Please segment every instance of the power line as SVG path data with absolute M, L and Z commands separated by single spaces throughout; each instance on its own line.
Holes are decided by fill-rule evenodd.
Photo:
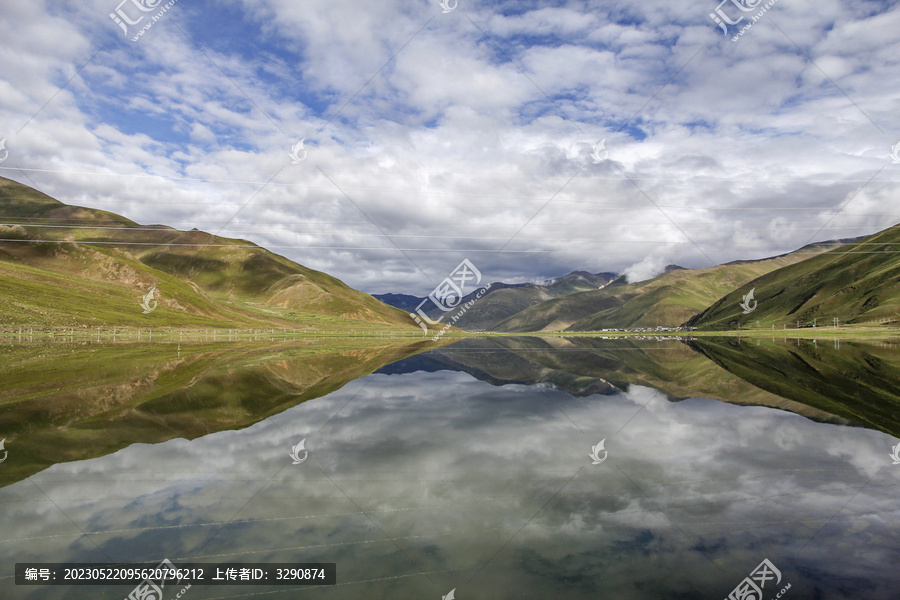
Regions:
M 508 236 L 478 236 L 415 234 L 375 233 L 348 231 L 325 232 L 320 229 L 312 230 L 239 230 L 228 230 L 228 235 L 255 233 L 294 234 L 315 234 L 329 236 L 341 235 L 359 237 L 410 238 L 435 239 L 444 239 L 505 240 Z M 7 223 L 0 223 L 0 226 L 16 226 L 42 229 L 47 228 L 80 229 L 122 231 L 142 232 L 149 231 L 161 231 L 177 234 L 193 233 L 189 231 L 167 228 L 156 228 L 139 226 L 135 227 L 116 227 L 92 226 Z M 672 244 L 687 244 L 692 243 L 687 241 L 657 240 L 614 240 L 603 238 L 576 238 L 566 237 L 565 242 L 595 241 L 607 243 Z M 697 243 L 723 245 L 746 246 L 757 246 L 756 242 L 708 241 L 702 241 Z M 544 237 L 521 237 L 517 240 L 542 241 Z M 900 243 L 881 243 L 873 242 L 869 245 L 900 245 Z M 852 245 L 864 245 L 867 243 L 855 243 Z M 279 225 L 291 225 L 282 223 Z
M 475 253 L 514 253 L 518 254 L 537 253 L 569 253 L 584 252 L 583 248 L 575 250 L 504 250 L 472 248 L 468 249 L 448 248 L 432 248 L 372 247 L 336 246 L 324 245 L 316 246 L 282 245 L 270 245 L 262 246 L 254 244 L 204 244 L 143 242 L 121 241 L 57 240 L 0 239 L 0 242 L 66 244 L 97 245 L 143 246 L 166 247 L 170 246 L 181 247 L 221 247 L 244 248 L 263 250 L 274 248 L 285 249 L 323 249 L 396 251 L 447 252 L 460 253 L 464 252 Z M 867 252 L 841 251 L 837 248 L 829 251 L 815 252 L 791 252 L 790 254 L 796 256 L 808 255 L 817 256 L 827 253 L 832 254 L 900 254 L 900 250 Z M 603 249 L 604 254 L 633 254 L 633 252 L 626 252 L 610 251 Z M 654 255 L 667 256 L 672 253 L 642 253 L 642 256 Z M 659 242 L 666 244 L 691 242 Z
M 780 227 L 747 227 L 742 225 L 738 229 L 742 231 L 768 231 L 774 233 L 785 231 L 789 232 L 811 230 L 821 231 L 826 230 L 863 229 L 873 230 L 879 227 L 872 225 L 848 225 L 822 228 L 818 227 L 797 227 L 787 224 Z M 32 224 L 49 226 L 60 222 L 61 226 L 74 227 L 81 223 L 96 223 L 97 219 L 86 218 L 82 219 L 72 219 L 61 218 L 49 219 L 45 217 L 31 217 L 18 215 L 11 217 L 18 220 L 41 221 L 51 221 L 47 224 L 37 223 Z M 332 222 L 312 219 L 307 219 L 291 222 L 281 219 L 274 221 L 238 221 L 242 225 L 288 225 L 308 223 L 314 224 L 319 228 Z M 182 219 L 169 221 L 176 223 L 187 223 L 193 226 L 201 224 L 217 225 L 225 221 L 202 220 L 196 219 Z M 371 225 L 371 222 L 340 221 L 332 223 L 336 226 L 355 225 Z M 850 214 L 844 216 L 869 216 L 896 219 L 899 215 L 876 214 L 870 215 Z M 542 229 L 543 232 L 572 233 L 571 227 L 563 229 Z M 671 226 L 671 222 L 663 222 L 653 223 L 642 221 L 641 227 L 664 225 Z M 148 226 L 137 224 L 123 229 L 147 228 Z M 27 226 L 33 223 L 7 223 L 7 225 L 16 225 Z M 173 226 L 164 226 L 161 230 L 179 230 Z M 766 219 L 746 219 L 744 221 L 757 221 Z M 253 204 L 258 207 L 271 205 Z M 696 225 L 709 225 L 704 222 Z
M 756 206 L 746 207 L 723 207 L 672 205 L 659 205 L 660 208 L 679 210 L 690 210 L 720 212 L 758 211 L 779 212 L 837 211 L 846 216 L 899 218 L 900 214 L 870 213 L 847 213 L 840 211 L 840 207 L 817 206 L 809 207 Z M 566 203 L 590 205 L 595 210 L 611 210 L 628 209 L 633 211 L 652 208 L 648 205 L 642 205 L 557 199 L 555 203 Z M 333 202 L 306 203 L 301 200 L 296 202 L 270 203 L 260 202 L 252 203 L 256 207 L 327 208 L 341 208 L 340 204 Z M 91 199 L 90 204 L 108 204 L 171 205 L 186 206 L 186 202 L 182 201 L 116 200 Z M 545 200 L 541 197 L 529 196 L 510 196 L 491 194 L 458 194 L 465 196 L 519 200 Z M 447 204 L 425 204 L 421 202 L 398 202 L 392 199 L 389 206 L 413 206 L 419 208 L 448 208 Z M 478 202 L 474 204 L 480 208 L 520 208 L 519 204 L 486 204 Z M 222 201 L 215 202 L 189 202 L 187 206 L 223 206 Z M 452 192 L 409 191 L 425 195 L 458 195 Z M 29 200 L 24 196 L 7 196 L 8 199 Z M 386 190 L 384 192 L 397 193 L 405 193 L 401 190 Z M 63 204 L 69 207 L 81 207 L 74 204 Z M 457 206 L 462 203 L 456 202 L 451 206 Z M 20 217 L 24 218 L 41 218 L 39 217 Z
M 179 177 L 150 173 L 127 173 L 63 170 L 0 166 L 0 170 L 77 175 L 98 177 L 157 178 L 165 181 L 180 182 L 232 183 L 255 185 L 261 185 L 266 181 L 250 179 L 225 179 L 194 177 Z M 687 183 L 691 182 L 778 183 L 808 183 L 818 185 L 824 183 L 867 183 L 869 179 L 780 178 L 699 177 L 630 177 L 632 181 L 678 182 Z M 336 170 L 332 173 L 344 173 L 374 175 L 381 174 L 387 175 L 408 174 L 435 175 L 450 175 L 462 177 L 482 176 L 489 177 L 504 176 L 522 180 L 522 173 L 506 173 L 447 171 L 358 171 Z M 586 176 L 577 178 L 583 181 L 627 181 L 627 178 L 618 176 Z M 532 175 L 527 179 L 548 180 L 566 179 L 565 175 Z M 312 186 L 299 182 L 272 182 L 271 186 L 293 186 L 324 187 L 328 186 Z M 237 169 L 234 171 L 252 173 L 263 172 L 263 169 L 243 170 Z M 884 183 L 900 183 L 900 179 L 879 179 Z

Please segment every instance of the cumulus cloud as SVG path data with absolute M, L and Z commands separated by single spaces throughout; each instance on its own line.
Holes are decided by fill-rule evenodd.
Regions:
M 656 255 L 649 255 L 640 261 L 626 268 L 622 273 L 626 278 L 629 283 L 633 283 L 647 280 L 663 273 L 666 265 L 666 258 Z
M 656 264 L 659 253 L 688 268 L 784 253 L 809 241 L 863 235 L 896 223 L 896 177 L 888 155 L 900 132 L 900 107 L 895 82 L 900 80 L 900 8 L 862 2 L 778 4 L 768 14 L 778 23 L 759 22 L 737 43 L 730 42 L 707 16 L 713 6 L 688 10 L 663 2 L 566 2 L 552 8 L 534 3 L 462 5 L 445 15 L 437 4 L 390 1 L 364 7 L 349 1 L 244 0 L 178 3 L 136 43 L 129 42 L 108 15 L 114 7 L 101 0 L 72 4 L 49 1 L 10 6 L 0 27 L 0 139 L 6 137 L 10 156 L 0 167 L 0 174 L 35 186 L 61 200 L 118 212 L 136 221 L 202 229 L 247 239 L 371 292 L 427 292 L 464 258 L 472 260 L 490 281 L 555 277 L 572 270 L 618 271 Z M 302 137 L 310 154 L 303 164 L 290 164 L 289 150 Z M 609 160 L 593 165 L 589 150 L 606 137 Z

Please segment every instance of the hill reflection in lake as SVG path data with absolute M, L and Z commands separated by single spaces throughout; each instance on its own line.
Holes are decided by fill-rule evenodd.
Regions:
M 336 562 L 339 585 L 329 588 L 191 587 L 190 598 L 272 597 L 357 598 L 438 598 L 455 588 L 457 598 L 724 598 L 766 558 L 781 571 L 780 588 L 767 583 L 767 599 L 789 583 L 787 598 L 892 598 L 899 583 L 900 526 L 896 501 L 900 472 L 888 456 L 895 439 L 864 421 L 890 409 L 890 390 L 858 399 L 871 408 L 858 422 L 800 402 L 812 396 L 784 399 L 747 382 L 754 377 L 732 352 L 753 353 L 765 363 L 785 348 L 730 344 L 696 351 L 682 342 L 511 339 L 471 340 L 408 358 L 317 397 L 309 397 L 246 427 L 152 444 L 134 444 L 102 457 L 59 464 L 0 489 L 0 594 L 4 598 L 124 598 L 130 590 L 121 587 L 17 588 L 10 578 L 14 562 L 151 562 L 167 557 L 174 562 Z M 895 349 L 851 345 L 848 351 L 887 368 L 897 360 Z M 310 456 L 294 466 L 289 452 L 303 438 Z M 603 439 L 607 459 L 596 465 L 588 454 Z M 820 368 L 833 358 L 819 353 L 809 369 Z M 834 378 L 822 385 L 847 388 Z

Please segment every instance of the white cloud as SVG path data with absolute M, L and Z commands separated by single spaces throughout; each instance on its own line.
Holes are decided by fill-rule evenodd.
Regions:
M 663 273 L 666 265 L 666 258 L 655 255 L 648 255 L 639 262 L 626 268 L 623 272 L 629 283 L 633 283 L 647 280 Z
M 118 212 L 137 221 L 216 230 L 253 198 L 223 233 L 254 240 L 310 267 L 323 269 L 366 291 L 426 292 L 463 258 L 469 257 L 491 281 L 550 277 L 576 269 L 612 272 L 667 260 L 691 267 L 787 252 L 808 241 L 869 233 L 895 223 L 896 172 L 886 155 L 900 136 L 900 107 L 895 82 L 900 80 L 900 9 L 859 3 L 778 3 L 771 14 L 784 34 L 770 23 L 757 23 L 737 44 L 728 41 L 708 18 L 709 7 L 688 11 L 665 2 L 571 3 L 557 7 L 465 7 L 443 16 L 438 5 L 391 1 L 370 7 L 347 1 L 246 0 L 224 4 L 180 3 L 137 44 L 126 41 L 108 16 L 112 6 L 99 0 L 75 6 L 41 2 L 11 7 L 0 29 L 0 133 L 11 153 L 0 174 L 28 183 L 19 167 L 44 191 L 60 199 Z M 303 136 L 310 155 L 301 165 L 289 165 L 288 151 Z M 588 156 L 592 145 L 605 136 L 610 160 L 594 166 Z M 881 167 L 886 169 L 835 218 L 835 210 Z M 395 247 L 396 243 L 428 273 L 427 278 Z M 801 45 L 815 64 L 799 53 L 793 42 Z

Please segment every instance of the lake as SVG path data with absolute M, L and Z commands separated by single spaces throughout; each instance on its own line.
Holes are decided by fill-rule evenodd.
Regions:
M 128 562 L 337 563 L 337 586 L 191 586 L 182 598 L 467 599 L 559 598 L 584 599 L 727 598 L 739 586 L 760 586 L 763 599 L 896 598 L 900 583 L 900 466 L 890 456 L 900 434 L 900 348 L 895 344 L 774 338 L 770 341 L 498 337 L 448 343 L 277 342 L 272 344 L 118 345 L 12 344 L 0 348 L 0 431 L 8 457 L 0 466 L 0 594 L 3 599 L 123 599 L 134 586 L 15 586 L 15 562 Z M 169 584 L 165 600 L 182 591 Z

